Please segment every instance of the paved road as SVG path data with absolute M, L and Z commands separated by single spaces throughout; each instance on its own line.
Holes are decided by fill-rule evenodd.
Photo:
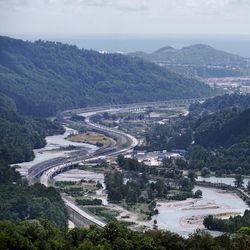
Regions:
M 145 102 L 137 103 L 123 104 L 109 105 L 93 107 L 82 108 L 78 109 L 70 110 L 65 111 L 64 114 L 67 114 L 73 112 L 73 113 L 77 113 L 90 112 L 103 110 L 118 109 L 125 109 L 132 110 L 138 108 L 138 109 L 150 107 L 158 107 L 164 105 L 173 107 L 171 106 L 187 105 L 196 102 L 200 102 L 205 100 L 209 98 L 190 98 L 188 99 L 178 99 L 163 101 L 159 101 Z
M 98 155 L 94 156 L 87 156 L 82 159 L 79 160 L 79 156 L 77 156 L 73 158 L 71 158 L 69 162 L 63 162 L 61 158 L 55 159 L 57 160 L 47 161 L 46 163 L 46 167 L 43 172 L 40 178 L 40 182 L 46 186 L 48 186 L 48 185 L 50 178 L 54 177 L 56 174 L 61 172 L 69 167 L 73 165 L 76 165 L 84 161 L 85 162 L 89 162 L 97 160 L 107 156 L 111 156 L 118 155 L 124 153 L 125 153 L 131 150 L 138 144 L 138 140 L 134 137 L 133 136 L 113 128 L 109 128 L 98 124 L 93 123 L 90 119 L 90 116 L 94 115 L 93 114 L 93 113 L 89 114 L 83 114 L 86 118 L 85 122 L 88 126 L 93 128 L 101 132 L 108 133 L 112 135 L 116 134 L 117 135 L 124 137 L 129 143 L 124 148 L 124 145 L 114 146 L 113 150 L 108 150 L 108 149 L 101 151 L 99 151 Z M 42 167 L 42 164 L 39 164 L 39 167 Z M 33 176 L 29 177 L 32 178 L 36 178 Z M 49 165 L 50 161 L 51 163 L 50 168 Z
M 113 150 L 107 151 L 109 150 L 100 151 L 99 155 L 92 157 L 85 157 L 83 162 L 90 162 L 99 159 L 103 157 L 125 153 L 129 151 L 135 147 L 138 143 L 138 141 L 135 137 L 113 128 L 109 128 L 98 124 L 93 123 L 90 118 L 93 115 L 98 112 L 83 114 L 85 118 L 85 123 L 90 127 L 100 132 L 107 133 L 113 136 L 117 135 L 123 138 L 127 145 L 126 146 L 122 145 L 117 145 L 113 146 Z M 43 172 L 40 178 L 40 183 L 46 186 L 49 186 L 49 180 L 59 173 L 69 168 L 70 166 L 79 164 L 83 159 L 79 160 L 77 157 L 74 159 L 70 159 L 70 162 L 63 163 L 61 159 L 56 159 L 56 161 L 52 161 L 52 164 L 49 168 L 49 162 L 46 162 L 46 168 Z M 64 197 L 63 199 L 66 205 L 84 218 L 101 227 L 105 226 L 105 223 L 85 212 L 78 207 L 71 201 Z
M 87 126 L 96 130 L 102 133 L 110 134 L 112 136 L 119 136 L 124 139 L 122 140 L 127 142 L 125 146 L 123 145 L 116 145 L 110 148 L 103 149 L 98 151 L 95 155 L 85 156 L 87 155 L 82 156 L 82 155 L 68 159 L 60 158 L 45 162 L 45 164 L 40 164 L 39 166 L 35 166 L 29 173 L 28 179 L 31 183 L 35 178 L 40 177 L 40 182 L 46 186 L 50 185 L 49 184 L 49 180 L 62 171 L 67 170 L 70 166 L 78 164 L 84 160 L 86 162 L 90 162 L 107 156 L 116 155 L 120 154 L 125 153 L 131 150 L 138 144 L 138 140 L 133 136 L 113 128 L 109 128 L 102 125 L 96 124 L 89 119 L 94 115 L 98 113 L 108 112 L 113 111 L 122 112 L 125 110 L 137 108 L 136 104 L 132 105 L 124 105 L 124 107 L 116 107 L 110 108 L 105 107 L 105 109 L 101 110 L 98 107 L 95 112 L 85 112 L 89 111 L 84 109 L 85 113 L 80 114 L 85 117 L 85 122 Z M 83 211 L 79 208 L 71 201 L 64 198 L 66 205 L 85 218 L 102 227 L 106 224 L 100 221 Z M 142 108 L 148 105 L 155 105 L 164 104 L 161 102 L 156 102 L 154 103 L 144 103 L 139 105 L 138 108 Z M 78 110 L 77 113 L 79 113 L 83 110 Z M 166 102 L 169 104 L 172 102 Z

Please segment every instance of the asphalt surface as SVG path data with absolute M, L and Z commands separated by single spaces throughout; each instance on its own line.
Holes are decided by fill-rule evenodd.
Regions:
M 37 177 L 42 185 L 49 186 L 49 181 L 56 175 L 68 169 L 71 165 L 76 165 L 82 162 L 89 162 L 104 158 L 107 156 L 113 156 L 125 153 L 133 149 L 138 143 L 138 141 L 135 137 L 113 128 L 109 128 L 95 123 L 91 121 L 90 117 L 98 112 L 96 112 L 89 114 L 83 114 L 85 117 L 85 125 L 96 130 L 101 133 L 109 134 L 111 136 L 120 138 L 120 142 L 108 148 L 102 149 L 97 150 L 93 155 L 80 155 L 70 158 L 64 158 L 62 157 L 53 159 L 36 165 L 31 168 L 29 172 L 28 179 L 31 184 Z M 105 226 L 105 223 L 85 212 L 78 207 L 71 201 L 64 197 L 63 198 L 65 204 L 77 213 L 93 223 L 102 227 Z M 100 111 L 105 112 L 106 110 Z

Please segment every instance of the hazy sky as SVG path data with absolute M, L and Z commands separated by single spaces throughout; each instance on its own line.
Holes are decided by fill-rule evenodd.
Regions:
M 163 35 L 174 34 L 210 34 L 233 35 L 237 34 L 250 35 L 250 0 L 0 0 L 0 34 L 62 34 L 66 35 L 75 34 L 81 35 L 86 34 L 159 34 Z

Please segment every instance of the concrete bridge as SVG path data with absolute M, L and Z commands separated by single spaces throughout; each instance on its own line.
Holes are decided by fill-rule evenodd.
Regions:
M 142 102 L 138 103 L 120 104 L 110 105 L 98 106 L 82 108 L 69 110 L 62 112 L 66 115 L 70 113 L 82 113 L 96 111 L 100 110 L 119 109 L 138 109 L 150 107 L 168 106 L 170 107 L 182 105 L 188 105 L 195 102 L 200 102 L 204 101 L 209 98 L 191 98 L 189 99 L 175 99 L 162 101 Z
M 68 200 L 69 199 L 63 197 L 63 199 L 66 205 L 69 215 L 70 220 L 78 227 L 88 227 L 91 225 L 96 225 L 100 227 L 103 227 L 107 224 L 96 218 L 88 213 L 87 213 L 81 209 L 72 202 Z
M 28 179 L 31 184 L 35 178 L 40 178 L 40 182 L 46 186 L 50 185 L 49 184 L 49 180 L 58 174 L 69 169 L 74 167 L 83 161 L 88 162 L 99 159 L 105 156 L 116 155 L 124 153 L 129 151 L 135 147 L 138 143 L 137 139 L 132 136 L 121 131 L 110 128 L 94 123 L 89 119 L 91 115 L 86 115 L 85 123 L 89 126 L 99 131 L 104 132 L 111 134 L 116 134 L 125 138 L 125 141 L 129 141 L 128 145 L 121 147 L 116 146 L 115 150 L 111 149 L 104 149 L 107 150 L 112 150 L 110 151 L 100 152 L 95 155 L 88 156 L 81 159 L 77 158 L 68 159 L 60 158 L 55 159 L 44 162 L 33 167 L 29 172 Z M 76 110 L 69 111 L 63 112 L 66 114 L 71 112 L 78 113 L 82 113 L 90 111 L 94 113 L 96 109 L 98 112 L 103 111 L 101 112 L 110 111 L 107 109 L 116 108 L 121 110 L 126 109 L 144 108 L 154 106 L 169 105 L 169 107 L 173 107 L 175 105 L 186 105 L 192 103 L 196 101 L 204 101 L 203 97 L 198 99 L 190 99 L 174 100 L 166 101 L 141 103 L 129 104 L 117 105 L 113 105 L 98 107 L 94 107 Z M 105 223 L 99 220 L 93 216 L 85 212 L 78 207 L 71 201 L 66 198 L 63 198 L 69 212 L 70 219 L 78 226 L 88 226 L 94 224 L 104 228 Z

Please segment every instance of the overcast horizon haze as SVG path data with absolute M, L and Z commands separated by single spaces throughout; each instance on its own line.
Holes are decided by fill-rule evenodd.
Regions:
M 139 50 L 151 52 L 162 46 L 169 45 L 179 48 L 194 43 L 207 43 L 212 46 L 245 56 L 250 56 L 250 33 L 248 25 L 250 21 L 250 0 L 114 0 L 20 0 L 0 0 L 0 34 L 28 40 L 35 40 L 39 39 L 60 41 L 75 44 L 80 47 L 90 48 L 98 50 L 106 49 L 112 51 L 121 50 L 128 52 Z M 141 41 L 146 43 L 140 47 Z

